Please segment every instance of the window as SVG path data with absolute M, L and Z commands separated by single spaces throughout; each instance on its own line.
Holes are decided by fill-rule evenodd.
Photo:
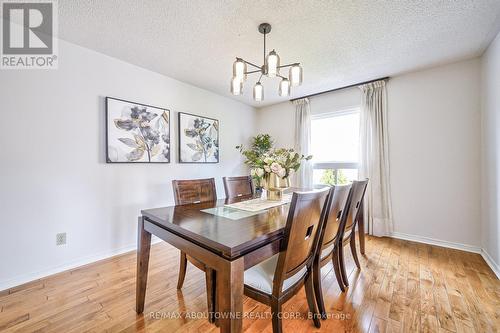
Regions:
M 344 111 L 317 115 L 313 116 L 311 123 L 311 140 L 314 169 L 313 180 L 315 184 L 345 184 L 358 178 L 359 148 L 359 108 Z

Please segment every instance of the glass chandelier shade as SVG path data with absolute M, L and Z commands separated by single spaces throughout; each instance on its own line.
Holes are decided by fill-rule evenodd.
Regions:
M 247 66 L 245 62 L 242 60 L 243 59 L 237 58 L 235 62 L 233 64 L 233 76 L 234 78 L 238 78 L 242 81 L 246 80 L 247 75 L 246 74 L 247 70 Z
M 262 84 L 259 82 L 257 82 L 254 87 L 253 90 L 253 97 L 255 101 L 263 101 L 264 97 L 264 93 Z
M 302 68 L 299 64 L 295 64 L 291 66 L 289 72 L 289 79 L 291 83 L 292 86 L 298 86 L 302 84 L 303 78 L 303 72 Z
M 290 95 L 291 87 L 289 79 L 283 78 L 280 83 L 279 88 L 279 95 L 282 96 L 288 96 Z
M 230 90 L 233 95 L 242 95 L 243 85 L 243 80 L 237 77 L 233 77 L 231 80 L 231 86 Z
M 267 72 L 267 76 L 271 78 L 276 77 L 279 73 L 280 59 L 279 55 L 274 51 L 276 50 L 272 50 L 268 55 L 266 58 Z

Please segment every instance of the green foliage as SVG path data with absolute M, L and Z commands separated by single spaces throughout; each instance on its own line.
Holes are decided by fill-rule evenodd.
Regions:
M 344 185 L 349 183 L 349 181 L 341 169 L 336 170 L 332 169 L 327 169 L 323 171 L 323 174 L 320 180 L 320 182 L 324 184 L 335 185 Z
M 262 155 L 268 152 L 272 149 L 273 145 L 273 140 L 269 134 L 260 134 L 252 138 L 251 145 L 250 149 L 245 150 L 243 145 L 235 146 L 246 159 L 245 163 L 253 168 L 258 167 L 263 167 Z
M 252 151 L 253 151 L 259 154 L 263 154 L 268 152 L 268 151 L 272 149 L 273 145 L 273 141 L 270 135 L 268 134 L 260 134 L 253 138 L 251 147 Z
M 243 145 L 236 146 L 236 149 L 238 149 L 242 155 L 246 157 L 246 164 L 253 168 L 258 167 L 263 167 L 262 158 L 261 160 L 262 155 L 268 152 L 272 149 L 273 145 L 273 141 L 269 134 L 260 134 L 252 138 L 251 146 L 249 150 L 245 150 Z
M 252 169 L 252 176 L 256 182 L 256 184 L 260 184 L 263 177 L 256 174 L 255 170 L 264 168 L 263 155 L 267 153 L 272 149 L 273 145 L 273 140 L 269 134 L 260 134 L 252 138 L 251 142 L 250 149 L 245 150 L 243 145 L 235 146 L 246 159 L 245 164 L 249 165 Z M 259 185 L 256 186 L 259 187 Z

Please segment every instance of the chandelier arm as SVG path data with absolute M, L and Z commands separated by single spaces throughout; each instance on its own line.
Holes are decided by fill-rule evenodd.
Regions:
M 250 62 L 240 58 L 241 60 L 247 64 L 259 69 L 260 71 L 261 67 Z
M 260 73 L 263 71 L 259 69 L 259 70 L 248 71 L 243 74 L 246 74 Z
M 281 68 L 290 67 L 296 65 L 300 65 L 300 63 L 290 63 L 292 64 L 282 65 L 277 67 L 277 68 Z
M 262 73 L 259 78 L 258 82 L 259 84 L 263 75 Z

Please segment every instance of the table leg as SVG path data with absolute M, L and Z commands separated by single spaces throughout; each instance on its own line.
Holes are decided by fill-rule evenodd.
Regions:
M 221 333 L 238 333 L 242 332 L 243 302 L 243 286 L 244 262 L 243 257 L 234 261 L 226 263 L 224 268 L 219 270 L 216 273 L 217 287 L 217 300 L 218 312 L 216 316 L 219 320 L 220 329 Z
M 361 205 L 361 209 L 359 210 L 358 221 L 358 234 L 360 246 L 360 250 L 361 254 L 365 255 L 365 224 L 364 203 L 362 200 Z
M 140 216 L 138 223 L 138 237 L 137 260 L 136 292 L 136 312 L 139 314 L 143 313 L 145 300 L 146 287 L 147 283 L 148 267 L 150 254 L 151 240 L 151 233 L 150 233 L 144 229 L 144 217 Z

